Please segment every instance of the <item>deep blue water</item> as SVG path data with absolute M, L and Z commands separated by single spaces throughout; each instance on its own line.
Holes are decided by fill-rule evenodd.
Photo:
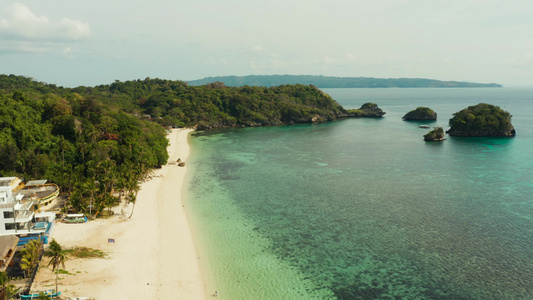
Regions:
M 219 290 L 220 297 L 229 299 L 533 299 L 533 158 L 533 89 L 519 88 L 488 89 L 323 89 L 346 108 L 357 108 L 366 102 L 375 102 L 387 113 L 383 119 L 348 119 L 325 124 L 233 129 L 197 133 L 191 138 L 192 152 L 189 179 L 188 202 L 201 247 L 203 268 L 212 279 L 208 288 Z M 422 136 L 430 130 L 418 128 L 419 123 L 402 121 L 402 115 L 419 106 L 428 106 L 438 113 L 438 121 L 429 124 L 446 128 L 452 113 L 481 102 L 497 105 L 512 114 L 517 136 L 513 138 L 448 138 L 442 143 L 425 143 Z

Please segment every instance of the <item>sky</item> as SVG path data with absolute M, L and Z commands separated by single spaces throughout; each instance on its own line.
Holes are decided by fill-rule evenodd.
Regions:
M 495 0 L 268 0 L 196 0 L 192 1 L 174 0 L 106 0 L 77 1 L 73 0 L 31 0 L 16 2 L 4 0 L 0 4 L 0 73 L 27 76 L 39 81 L 67 87 L 92 86 L 120 81 L 153 78 L 176 80 L 193 80 L 210 76 L 283 74 L 389 78 L 425 78 L 486 83 L 499 83 L 505 86 L 533 86 L 533 0 Z

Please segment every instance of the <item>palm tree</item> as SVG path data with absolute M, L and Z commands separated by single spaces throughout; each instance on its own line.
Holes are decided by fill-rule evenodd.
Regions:
M 9 281 L 9 276 L 8 278 L 7 272 L 0 272 L 0 285 L 1 289 L 0 294 L 2 300 L 7 300 L 7 289 Z
M 90 194 L 89 213 L 89 214 L 92 218 L 93 199 L 94 200 L 95 193 L 96 193 L 98 188 L 97 183 L 94 178 L 88 178 L 84 184 L 84 190 Z
M 6 272 L 0 272 L 0 288 L 1 286 L 0 296 L 2 300 L 6 300 L 10 297 L 15 293 L 15 286 L 10 284 L 9 283 L 10 279 Z
M 61 150 L 62 166 L 64 166 L 64 155 L 66 148 L 66 141 L 63 135 L 60 135 L 58 140 L 57 142 L 58 150 Z
M 127 198 L 128 202 L 133 204 L 131 212 L 129 216 L 130 220 L 133 215 L 137 198 L 136 199 L 137 192 L 128 194 Z
M 140 189 L 139 180 L 140 179 L 142 174 L 143 174 L 143 167 L 144 166 L 140 165 L 132 168 L 132 172 L 127 173 L 126 181 L 127 197 L 128 203 L 133 203 L 133 205 L 131 213 L 129 217 L 130 219 L 132 216 L 134 211 L 135 205 L 137 199 L 137 195 Z
M 37 240 L 32 240 L 27 243 L 24 249 L 21 250 L 22 257 L 21 259 L 20 266 L 23 271 L 26 271 L 28 278 L 37 264 L 39 259 L 39 256 L 41 252 L 41 243 L 40 239 L 35 239 Z
M 65 263 L 66 257 L 62 250 L 60 245 L 54 240 L 53 238 L 49 245 L 49 250 L 46 256 L 50 256 L 51 258 L 50 262 L 49 262 L 48 266 L 52 265 L 52 271 L 56 271 L 56 293 L 58 290 L 58 278 L 59 266 L 65 267 Z
M 135 203 L 137 200 L 137 194 L 141 188 L 139 184 L 139 178 L 136 174 L 132 174 L 127 178 L 127 182 L 126 184 L 128 192 L 126 198 L 128 201 L 128 203 L 133 203 L 133 206 L 131 210 L 130 218 L 130 220 L 133 215 L 133 211 L 135 210 Z
M 119 177 L 117 177 L 115 185 L 115 188 L 117 188 L 119 192 L 118 199 L 119 204 L 122 202 L 122 198 L 124 194 L 124 192 L 127 186 L 127 183 L 125 177 L 124 178 L 126 172 L 121 172 L 116 175 Z

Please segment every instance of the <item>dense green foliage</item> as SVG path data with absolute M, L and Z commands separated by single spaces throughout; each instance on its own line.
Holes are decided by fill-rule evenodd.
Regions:
M 212 83 L 205 86 L 187 86 L 185 82 L 156 79 L 135 80 L 137 81 L 116 82 L 108 86 L 101 86 L 94 88 L 109 99 L 110 103 L 118 106 L 131 113 L 139 112 L 165 126 L 184 126 L 191 127 L 197 125 L 202 129 L 218 127 L 272 125 L 309 122 L 318 114 L 323 120 L 331 120 L 343 116 L 345 112 L 343 108 L 329 96 L 313 86 L 289 85 L 269 88 L 244 86 L 239 88 L 227 87 L 221 83 Z
M 450 129 L 446 132 L 452 136 L 515 136 L 515 131 L 511 123 L 511 115 L 497 106 L 481 103 L 474 106 L 471 106 L 458 112 L 453 114 L 453 116 L 449 121 Z
M 444 131 L 442 127 L 436 127 L 425 135 L 424 136 L 424 140 L 427 141 L 442 141 L 444 138 Z
M 418 88 L 436 88 L 459 87 L 501 87 L 501 85 L 493 83 L 487 84 L 465 82 L 449 81 L 443 81 L 431 79 L 417 78 L 390 78 L 386 79 L 382 78 L 358 77 L 338 77 L 324 76 L 302 75 L 251 75 L 247 76 L 231 76 L 209 77 L 203 79 L 188 81 L 189 84 L 197 86 L 204 85 L 214 82 L 222 82 L 228 86 L 266 86 L 268 87 L 289 84 L 296 84 L 313 85 L 322 88 Z
M 365 103 L 358 109 L 351 109 L 347 110 L 348 115 L 351 117 L 357 117 L 355 118 L 364 117 L 371 117 L 369 118 L 377 117 L 381 117 L 387 113 L 385 112 L 379 108 L 377 104 L 373 103 Z
M 106 207 L 113 205 L 118 199 L 112 195 L 114 190 L 128 189 L 136 184 L 149 168 L 165 164 L 168 157 L 166 150 L 168 142 L 163 128 L 155 123 L 146 121 L 124 112 L 116 106 L 108 105 L 100 92 L 91 93 L 92 88 L 80 88 L 84 93 L 79 93 L 74 89 L 66 89 L 36 82 L 24 77 L 0 75 L 0 176 L 19 176 L 28 180 L 44 178 L 59 185 L 63 192 L 70 192 L 70 205 L 76 210 L 88 210 L 89 203 L 93 204 L 92 212 L 98 213 Z
M 427 107 L 417 107 L 416 109 L 409 112 L 403 116 L 404 121 L 405 120 L 436 120 L 437 118 L 437 113 L 431 109 Z

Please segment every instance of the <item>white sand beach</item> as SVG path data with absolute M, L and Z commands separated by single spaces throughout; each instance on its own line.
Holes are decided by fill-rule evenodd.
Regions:
M 82 224 L 70 224 L 58 223 L 52 235 L 65 250 L 74 247 L 88 247 L 101 250 L 107 253 L 107 258 L 67 259 L 65 268 L 70 274 L 60 274 L 59 289 L 64 297 L 93 297 L 100 300 L 111 299 L 205 299 L 209 298 L 200 270 L 197 254 L 182 201 L 182 192 L 187 166 L 179 167 L 175 162 L 179 158 L 186 162 L 189 153 L 188 136 L 191 130 L 187 129 L 175 129 L 169 136 L 169 163 L 153 173 L 151 179 L 142 184 L 133 216 L 128 219 L 131 206 L 124 208 L 122 203 L 116 210 L 115 216 L 105 219 L 99 219 Z M 55 276 L 45 266 L 41 268 L 31 289 L 38 290 L 55 287 Z M 126 217 L 121 217 L 121 210 L 125 213 Z M 107 239 L 114 239 L 114 243 L 110 243 Z

